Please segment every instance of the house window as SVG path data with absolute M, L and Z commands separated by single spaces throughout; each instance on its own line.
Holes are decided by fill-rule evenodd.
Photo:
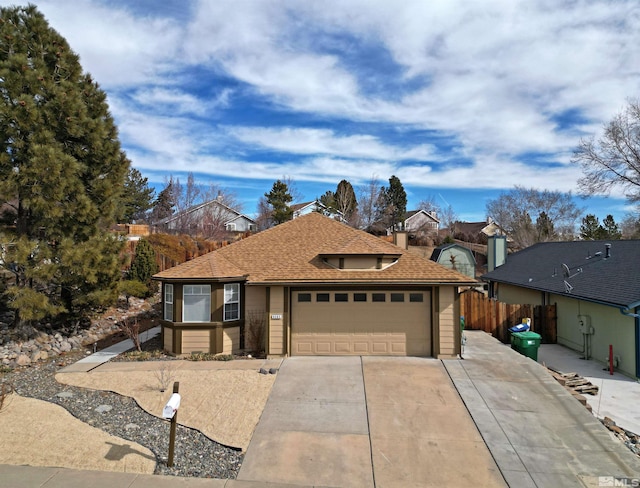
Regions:
M 404 293 L 391 293 L 391 297 L 390 298 L 391 302 L 404 302 Z
M 372 301 L 375 302 L 385 302 L 386 300 L 386 294 L 384 293 L 373 293 L 372 296 Z
M 423 294 L 421 293 L 410 293 L 410 302 L 423 302 Z
M 367 301 L 367 297 L 366 293 L 354 293 L 354 302 L 365 302 Z
M 252 232 L 256 230 L 256 225 L 254 224 L 249 224 L 248 229 L 248 230 Z
M 173 294 L 173 284 L 165 284 L 164 291 L 164 320 L 173 321 L 173 303 L 174 299 Z
M 226 230 L 229 231 L 236 231 L 236 224 L 234 223 L 227 223 L 226 226 Z
M 311 302 L 311 294 L 309 293 L 299 293 L 298 296 L 298 302 Z
M 211 318 L 210 310 L 211 308 L 211 285 L 184 285 L 183 290 L 183 322 L 210 322 Z
M 329 302 L 329 293 L 317 293 L 316 296 L 316 301 L 319 302 Z
M 348 302 L 348 293 L 335 293 L 335 297 L 334 298 L 335 302 Z
M 224 321 L 240 320 L 240 285 L 236 283 L 224 285 Z

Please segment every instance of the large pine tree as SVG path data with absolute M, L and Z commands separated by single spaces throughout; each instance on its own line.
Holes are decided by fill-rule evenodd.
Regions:
M 292 219 L 293 217 L 293 211 L 290 206 L 290 204 L 293 198 L 286 183 L 278 179 L 274 184 L 270 192 L 264 195 L 272 209 L 271 218 L 275 225 L 277 225 Z
M 16 320 L 34 320 L 64 312 L 76 314 L 110 302 L 114 297 L 119 274 L 119 242 L 107 231 L 119 206 L 129 162 L 120 147 L 116 127 L 108 109 L 105 94 L 88 74 L 83 73 L 78 57 L 71 49 L 65 39 L 49 26 L 43 15 L 33 5 L 26 7 L 0 8 L 0 206 L 6 207 L 4 225 L 0 227 L 3 255 L 0 264 L 14 274 L 15 282 L 8 290 L 9 306 L 17 311 Z

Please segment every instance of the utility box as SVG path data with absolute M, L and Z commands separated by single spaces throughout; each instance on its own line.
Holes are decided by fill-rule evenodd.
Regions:
M 512 348 L 521 354 L 532 359 L 537 362 L 538 351 L 541 341 L 541 336 L 535 332 L 529 331 L 517 332 L 511 334 L 511 344 Z

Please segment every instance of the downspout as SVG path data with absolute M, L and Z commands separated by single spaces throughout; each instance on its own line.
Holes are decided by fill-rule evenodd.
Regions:
M 640 307 L 640 303 L 637 302 L 627 307 L 620 307 L 620 311 L 623 315 L 635 318 L 635 370 L 635 374 L 636 378 L 640 378 L 640 313 L 638 313 Z M 634 308 L 636 313 L 632 313 L 630 309 Z

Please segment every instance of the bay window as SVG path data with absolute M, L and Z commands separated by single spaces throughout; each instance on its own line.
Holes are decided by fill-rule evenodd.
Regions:
M 183 285 L 183 322 L 211 322 L 211 285 Z
M 224 285 L 224 321 L 240 320 L 240 285 L 236 283 Z
M 173 300 L 174 302 L 173 293 L 173 284 L 165 284 L 164 289 L 164 320 L 169 321 L 173 321 Z

